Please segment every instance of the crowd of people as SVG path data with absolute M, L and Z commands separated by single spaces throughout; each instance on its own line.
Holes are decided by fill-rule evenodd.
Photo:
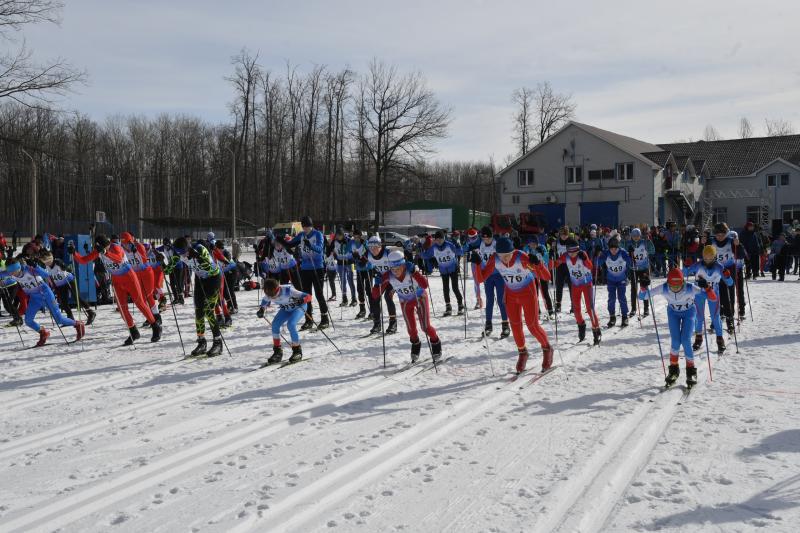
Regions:
M 37 346 L 44 345 L 51 333 L 36 321 L 38 311 L 48 309 L 55 324 L 76 329 L 75 341 L 82 340 L 98 309 L 80 300 L 76 265 L 92 265 L 98 304 L 114 303 L 127 329 L 124 345 L 134 344 L 141 336 L 139 327 L 151 328 L 151 343 L 161 340 L 163 313 L 168 304 L 179 307 L 191 296 L 194 306 L 196 346 L 188 357 L 213 357 L 223 353 L 223 330 L 231 325 L 238 310 L 236 291 L 260 288 L 264 293 L 256 315 L 265 318 L 268 307 L 279 307 L 271 322 L 273 351 L 264 366 L 283 362 L 282 328 L 288 329 L 291 348 L 290 364 L 302 358 L 300 331 L 323 331 L 331 325 L 330 306 L 359 307 L 353 319 L 371 322 L 370 335 L 392 335 L 398 330 L 396 295 L 410 341 L 411 365 L 419 360 L 424 340 L 435 363 L 442 358 L 442 342 L 432 321 L 430 276 L 438 270 L 445 307 L 439 319 L 465 314 L 468 290 L 475 295 L 475 309 L 483 309 L 481 336 L 490 336 L 499 317 L 501 338 L 512 337 L 517 349 L 516 372 L 526 371 L 529 357 L 526 328 L 541 349 L 541 369 L 546 372 L 552 365 L 554 346 L 540 322 L 573 316 L 581 343 L 591 328 L 591 342 L 598 346 L 603 338 L 594 286 L 607 285 L 607 328 L 628 326 L 630 317 L 650 315 L 654 295 L 666 297 L 671 341 L 667 386 L 678 380 L 678 354 L 683 349 L 688 386 L 696 380 L 692 354 L 702 346 L 706 316 L 720 352 L 726 349 L 723 331 L 733 332 L 735 321 L 746 319 L 746 283 L 770 273 L 783 282 L 787 273 L 800 271 L 800 226 L 794 227 L 792 236 L 778 235 L 773 240 L 756 231 L 751 221 L 738 233 L 722 222 L 703 230 L 690 226 L 604 228 L 593 225 L 575 231 L 567 227 L 523 241 L 518 234 L 497 234 L 488 226 L 449 233 L 442 230 L 409 238 L 401 247 L 386 245 L 377 234 L 339 227 L 325 236 L 307 215 L 301 219 L 302 232 L 294 235 L 268 231 L 254 246 L 255 262 L 239 261 L 238 242 L 233 253 L 210 232 L 204 240 L 184 236 L 151 244 L 142 242 L 130 233 L 94 236 L 93 245 L 80 249 L 60 236 L 38 235 L 17 252 L 0 236 L 3 253 L 0 276 L 3 305 L 17 328 L 24 324 L 39 334 Z M 128 305 L 133 303 L 145 320 L 137 327 Z M 662 285 L 650 291 L 652 277 L 666 277 Z M 73 304 L 86 319 L 74 319 Z M 211 346 L 206 340 L 207 327 L 211 332 Z

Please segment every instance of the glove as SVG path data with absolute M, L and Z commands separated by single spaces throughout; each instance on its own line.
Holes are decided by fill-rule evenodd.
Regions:
M 532 253 L 529 253 L 528 256 L 529 261 L 534 265 L 539 265 L 541 262 L 538 256 Z
M 302 302 L 308 304 L 306 303 L 311 303 L 312 299 L 312 295 L 308 294 L 303 297 Z
M 425 293 L 425 289 L 424 289 L 421 287 L 417 287 L 415 292 L 416 296 L 418 299 L 423 297 Z
M 474 250 L 470 256 L 470 262 L 474 264 L 479 264 L 482 262 L 481 257 L 479 252 L 475 251 Z
M 696 283 L 697 286 L 703 289 L 705 289 L 708 287 L 708 283 L 706 279 L 702 278 L 697 278 Z
M 70 241 L 67 246 L 67 250 L 70 255 L 74 254 L 76 250 L 75 247 L 75 246 L 73 241 Z
M 723 272 L 723 277 L 728 278 L 732 277 L 731 276 L 731 272 L 727 269 L 726 268 Z
M 634 250 L 634 247 L 631 245 L 629 245 L 627 249 L 627 251 L 629 254 L 633 254 Z
M 265 311 L 264 307 L 259 307 L 259 308 L 256 314 L 258 318 L 263 318 L 265 313 Z
M 646 289 L 650 284 L 650 279 L 648 278 L 642 278 L 640 281 L 640 283 L 641 287 Z

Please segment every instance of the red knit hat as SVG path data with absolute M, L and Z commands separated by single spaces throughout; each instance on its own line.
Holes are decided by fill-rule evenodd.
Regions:
M 478 233 L 477 229 L 473 228 L 470 228 L 467 232 L 468 237 L 473 238 L 477 236 L 478 234 Z
M 123 243 L 129 243 L 134 242 L 134 238 L 132 234 L 128 232 L 122 232 L 120 235 L 120 241 Z
M 669 271 L 667 278 L 667 284 L 671 287 L 676 287 L 683 286 L 684 282 L 684 278 L 683 274 L 681 270 L 677 268 L 674 268 Z

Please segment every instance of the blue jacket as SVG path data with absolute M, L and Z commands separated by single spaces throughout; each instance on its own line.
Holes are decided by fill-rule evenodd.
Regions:
M 450 274 L 457 271 L 460 258 L 462 254 L 461 248 L 449 241 L 445 241 L 441 246 L 434 244 L 429 248 L 422 252 L 422 257 L 426 259 L 436 258 L 439 270 L 441 274 Z
M 287 244 L 291 247 L 297 247 L 301 255 L 301 270 L 318 270 L 323 268 L 324 258 L 324 250 L 325 242 L 322 233 L 318 230 L 314 229 L 308 235 L 304 232 L 299 233 Z

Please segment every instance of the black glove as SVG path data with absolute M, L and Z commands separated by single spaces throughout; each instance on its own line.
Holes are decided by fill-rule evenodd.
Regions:
M 534 265 L 539 265 L 541 262 L 539 258 L 536 254 L 532 253 L 529 253 L 528 256 L 529 262 L 533 264 Z
M 708 287 L 708 283 L 706 279 L 702 278 L 697 278 L 695 284 L 699 287 L 703 289 L 705 289 Z
M 649 287 L 650 283 L 650 281 L 649 277 L 643 277 L 640 281 L 640 283 L 641 287 L 645 288 Z
M 84 243 L 83 247 L 84 251 L 88 253 L 89 249 L 89 247 L 88 243 Z
M 475 251 L 473 251 L 470 256 L 470 262 L 474 264 L 480 264 L 482 261 L 481 257 L 479 252 Z
M 74 254 L 76 250 L 75 247 L 75 246 L 73 241 L 70 241 L 67 246 L 67 250 L 70 255 Z
M 629 245 L 627 249 L 627 250 L 629 254 L 633 254 L 634 250 L 634 247 L 631 245 Z
M 263 307 L 259 307 L 259 308 L 256 314 L 258 318 L 263 318 L 264 316 L 265 311 Z

